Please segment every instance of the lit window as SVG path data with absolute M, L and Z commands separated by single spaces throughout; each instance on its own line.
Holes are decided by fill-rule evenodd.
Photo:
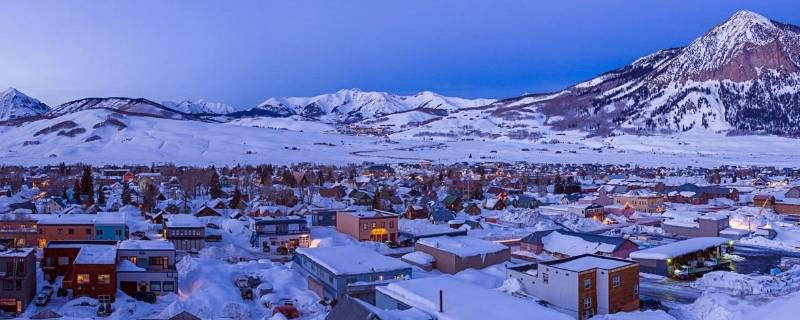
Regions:
M 90 282 L 90 278 L 89 274 L 78 274 L 77 277 L 77 281 L 75 281 L 79 284 L 87 284 Z
M 101 284 L 110 284 L 110 275 L 108 274 L 101 274 L 99 275 L 98 276 L 98 283 Z

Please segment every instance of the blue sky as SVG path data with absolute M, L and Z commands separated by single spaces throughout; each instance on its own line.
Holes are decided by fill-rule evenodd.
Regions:
M 157 101 L 203 98 L 248 108 L 272 96 L 309 96 L 352 87 L 403 94 L 429 90 L 455 96 L 503 98 L 523 93 L 556 90 L 625 64 L 662 48 L 683 46 L 739 9 L 748 9 L 783 22 L 800 24 L 800 13 L 796 0 L 776 1 L 569 1 L 440 0 L 436 1 L 262 1 L 149 1 L 27 1 L 4 1 L 0 21 L 0 87 L 13 86 L 52 105 L 87 96 L 143 96 Z

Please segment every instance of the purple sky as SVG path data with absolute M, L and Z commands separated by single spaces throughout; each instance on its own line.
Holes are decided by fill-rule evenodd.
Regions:
M 310 96 L 353 87 L 404 94 L 430 90 L 454 96 L 504 98 L 528 92 L 554 91 L 633 61 L 639 57 L 664 48 L 682 46 L 739 10 L 748 9 L 783 22 L 800 24 L 800 13 L 796 0 L 776 1 L 477 1 L 254 1 L 25 1 L 5 1 L 0 16 L 0 87 L 13 86 L 52 105 L 87 96 L 121 96 L 144 97 L 159 101 L 203 98 L 249 108 L 272 96 Z

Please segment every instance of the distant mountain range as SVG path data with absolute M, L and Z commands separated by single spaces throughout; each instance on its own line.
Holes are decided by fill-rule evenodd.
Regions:
M 800 27 L 770 20 L 753 12 L 741 11 L 682 48 L 666 49 L 641 58 L 628 65 L 557 92 L 527 95 L 499 100 L 448 97 L 427 91 L 407 96 L 350 89 L 312 97 L 269 98 L 255 107 L 243 108 L 201 100 L 159 103 L 147 99 L 119 97 L 79 99 L 52 108 L 12 88 L 0 93 L 0 124 L 12 124 L 20 127 L 6 130 L 19 146 L 39 144 L 34 133 L 56 126 L 63 134 L 46 141 L 62 144 L 74 141 L 89 144 L 126 131 L 134 141 L 138 135 L 157 135 L 159 128 L 149 128 L 145 133 L 134 132 L 137 117 L 204 122 L 203 126 L 225 125 L 305 131 L 386 135 L 392 138 L 433 140 L 464 140 L 487 139 L 533 141 L 542 142 L 589 137 L 612 137 L 622 135 L 670 135 L 694 132 L 722 135 L 767 134 L 796 137 L 800 134 Z M 76 123 L 98 122 L 95 130 L 60 130 L 61 117 Z M 173 131 L 172 135 L 190 139 L 197 136 L 195 132 L 186 132 L 184 136 Z M 80 121 L 75 116 L 90 117 L 91 121 Z M 61 140 L 79 136 L 80 140 Z

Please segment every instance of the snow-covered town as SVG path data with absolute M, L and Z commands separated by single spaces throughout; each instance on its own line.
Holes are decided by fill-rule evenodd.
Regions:
M 559 165 L 497 162 L 466 164 L 366 164 L 343 166 L 303 164 L 288 166 L 187 167 L 168 165 L 117 167 L 62 164 L 38 167 L 0 167 L 0 230 L 3 285 L 1 308 L 8 314 L 39 319 L 51 317 L 129 319 L 353 319 L 515 319 L 522 312 L 552 319 L 729 319 L 733 315 L 744 318 L 784 313 L 800 302 L 800 169 L 764 167 L 738 167 L 668 169 L 605 165 Z
M 0 319 L 219 320 L 800 320 L 800 7 L 797 0 L 677 1 L 597 0 L 524 1 L 220 0 L 5 0 L 0 19 Z

